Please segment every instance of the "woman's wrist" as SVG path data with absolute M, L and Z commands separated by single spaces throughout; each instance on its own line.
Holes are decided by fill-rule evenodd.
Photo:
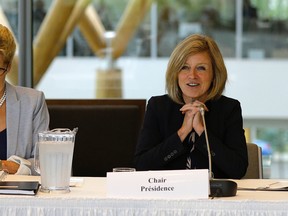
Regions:
M 184 141 L 189 132 L 188 133 L 182 128 L 180 128 L 177 132 L 177 133 L 179 137 L 182 142 Z
M 196 132 L 198 136 L 202 136 L 201 135 L 204 131 L 204 127 L 202 127 L 198 129 L 195 128 L 195 132 Z

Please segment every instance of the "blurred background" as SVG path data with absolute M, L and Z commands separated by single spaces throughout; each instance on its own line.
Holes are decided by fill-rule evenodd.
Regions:
M 288 0 L 142 0 L 22 0 L 26 4 L 21 6 L 21 0 L 0 0 L 0 21 L 11 29 L 20 45 L 25 46 L 21 39 L 26 31 L 31 34 L 31 59 L 25 53 L 17 52 L 13 69 L 9 75 L 10 82 L 21 85 L 21 73 L 32 75 L 31 87 L 44 91 L 47 99 L 66 98 L 144 98 L 148 100 L 153 95 L 165 94 L 165 73 L 168 60 L 173 49 L 180 40 L 193 33 L 201 33 L 213 37 L 221 49 L 228 71 L 228 83 L 225 91 L 225 95 L 235 98 L 241 102 L 247 141 L 255 143 L 262 147 L 264 171 L 264 178 L 288 178 L 288 51 Z M 31 69 L 21 71 L 18 62 L 31 63 Z

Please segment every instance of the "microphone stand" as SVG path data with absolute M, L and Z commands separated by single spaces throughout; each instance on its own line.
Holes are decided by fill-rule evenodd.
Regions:
M 200 111 L 202 118 L 204 128 L 206 144 L 207 148 L 208 155 L 209 169 L 210 192 L 210 196 L 213 197 L 222 197 L 235 196 L 237 192 L 237 183 L 233 181 L 225 179 L 214 179 L 212 169 L 212 163 L 210 147 L 207 130 L 206 126 L 205 115 L 205 111 L 203 106 L 201 106 L 200 109 Z

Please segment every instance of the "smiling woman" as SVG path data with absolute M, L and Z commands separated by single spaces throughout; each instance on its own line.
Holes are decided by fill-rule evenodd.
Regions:
M 32 160 L 34 152 L 34 148 L 37 138 L 38 132 L 48 130 L 49 118 L 48 110 L 45 102 L 45 98 L 43 93 L 34 89 L 12 85 L 6 81 L 7 74 L 10 73 L 12 61 L 16 50 L 16 44 L 11 31 L 6 27 L 0 24 L 0 162 L 4 170 L 11 174 L 19 174 L 23 175 L 27 174 L 31 174 L 31 164 L 29 160 Z
M 208 90 L 210 87 L 212 82 L 213 74 L 211 60 L 208 52 L 202 52 L 188 57 L 186 62 L 184 66 L 182 67 L 178 76 L 178 80 L 179 86 L 182 92 L 183 92 L 182 96 L 185 103 L 191 102 L 196 99 L 204 102 L 207 96 Z
M 245 175 L 248 164 L 246 140 L 245 139 L 241 107 L 239 101 L 222 95 L 225 88 L 227 77 L 227 71 L 222 56 L 216 43 L 212 38 L 202 35 L 195 34 L 188 37 L 178 44 L 172 53 L 169 61 L 166 73 L 166 87 L 168 94 L 166 95 L 152 97 L 148 102 L 143 125 L 136 150 L 136 165 L 137 170 L 162 170 L 185 169 L 209 169 L 208 156 L 204 127 L 204 123 L 200 112 L 201 108 L 205 108 L 205 116 L 207 128 L 211 145 L 210 148 L 212 159 L 212 171 L 215 178 L 229 178 L 240 179 Z

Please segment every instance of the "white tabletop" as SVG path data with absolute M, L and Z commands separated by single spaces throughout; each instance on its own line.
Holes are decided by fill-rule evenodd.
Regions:
M 236 197 L 229 197 L 198 200 L 176 199 L 153 199 L 113 198 L 107 197 L 106 192 L 106 178 L 83 177 L 83 185 L 71 187 L 71 192 L 66 194 L 49 194 L 38 192 L 36 196 L 8 195 L 0 195 L 0 215 L 87 215 L 156 215 L 227 215 L 287 215 L 288 209 L 288 192 L 270 191 L 246 191 L 238 190 Z M 237 180 L 238 187 L 255 187 L 268 185 L 280 180 L 262 179 L 264 180 Z M 17 176 L 9 175 L 5 180 L 20 180 L 24 181 L 39 180 L 39 177 L 33 176 Z

